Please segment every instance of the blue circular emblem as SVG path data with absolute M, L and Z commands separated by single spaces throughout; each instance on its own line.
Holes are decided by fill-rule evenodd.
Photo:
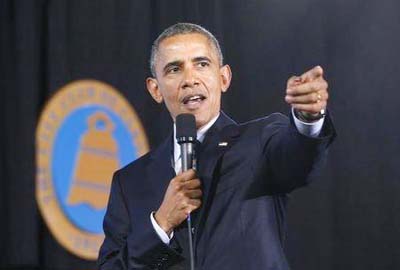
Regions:
M 90 80 L 84 80 L 71 83 L 59 90 L 47 104 L 42 114 L 38 125 L 36 138 L 37 160 L 37 184 L 36 195 L 40 210 L 50 230 L 58 241 L 67 249 L 80 257 L 88 259 L 96 259 L 99 248 L 104 237 L 102 229 L 102 222 L 105 214 L 113 172 L 139 157 L 148 151 L 148 146 L 146 137 L 139 119 L 133 109 L 118 91 L 108 85 L 98 81 Z

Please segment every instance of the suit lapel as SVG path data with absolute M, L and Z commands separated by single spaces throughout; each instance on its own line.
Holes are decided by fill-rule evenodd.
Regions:
M 156 190 L 158 197 L 162 200 L 165 192 L 168 186 L 171 179 L 176 176 L 175 172 L 172 166 L 172 133 L 167 138 L 154 152 L 151 157 L 151 162 L 147 168 L 147 172 L 148 178 L 153 186 L 153 190 Z M 161 200 L 156 203 L 161 204 Z
M 210 207 L 210 199 L 213 195 L 213 190 L 217 183 L 219 177 L 215 177 L 216 169 L 223 155 L 234 143 L 239 134 L 238 124 L 231 119 L 222 112 L 220 116 L 216 122 L 207 133 L 202 145 L 198 158 L 198 175 L 202 182 L 202 189 L 203 193 L 202 200 L 202 207 L 196 212 L 195 229 L 195 242 L 200 237 L 203 227 L 204 222 L 206 221 L 207 213 Z

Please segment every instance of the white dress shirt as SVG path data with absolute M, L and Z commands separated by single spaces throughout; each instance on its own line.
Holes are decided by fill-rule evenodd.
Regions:
M 324 117 L 315 122 L 310 123 L 304 122 L 298 119 L 293 112 L 292 108 L 292 113 L 294 120 L 295 125 L 297 129 L 301 134 L 312 137 L 316 137 L 320 134 L 324 121 Z M 169 235 L 162 229 L 156 221 L 154 217 L 154 211 L 150 215 L 151 222 L 158 236 L 159 236 L 163 243 L 169 244 L 173 236 L 173 232 Z M 174 168 L 177 175 L 181 172 L 181 152 L 179 144 L 174 139 Z M 203 142 L 206 133 L 209 129 L 216 121 L 219 116 L 219 114 L 211 120 L 197 131 L 197 141 Z M 176 126 L 174 122 L 174 133 L 173 135 L 175 139 L 176 133 Z

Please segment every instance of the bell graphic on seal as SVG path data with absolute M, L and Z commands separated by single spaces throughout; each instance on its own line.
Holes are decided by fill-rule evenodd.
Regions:
M 80 146 L 74 169 L 72 182 L 67 201 L 68 205 L 73 205 L 81 203 L 87 203 L 96 209 L 101 209 L 106 207 L 107 202 L 110 189 L 112 174 L 119 168 L 118 148 L 117 144 L 112 135 L 114 129 L 114 125 L 112 121 L 105 113 L 98 111 L 89 116 L 87 121 L 88 125 L 88 130 L 82 136 L 80 142 Z

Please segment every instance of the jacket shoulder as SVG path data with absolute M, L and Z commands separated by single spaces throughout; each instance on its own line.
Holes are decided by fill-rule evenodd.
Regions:
M 124 179 L 132 179 L 128 176 L 132 175 L 139 175 L 143 172 L 150 162 L 154 150 L 149 152 L 135 160 L 129 163 L 115 172 L 116 173 L 114 174 L 119 176 L 120 181 L 127 181 Z

